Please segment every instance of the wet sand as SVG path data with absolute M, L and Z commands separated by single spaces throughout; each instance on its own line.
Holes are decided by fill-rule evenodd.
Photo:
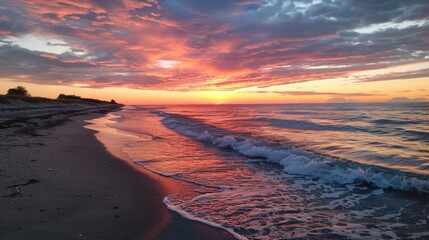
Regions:
M 53 127 L 19 134 L 15 131 L 0 129 L 1 140 L 0 151 L 0 239 L 168 239 L 234 239 L 228 232 L 196 222 L 187 220 L 167 210 L 162 201 L 163 197 L 181 187 L 180 182 L 162 177 L 138 168 L 132 164 L 109 153 L 106 149 L 95 137 L 95 131 L 84 128 L 84 120 L 100 117 L 100 113 L 74 117 L 69 122 Z

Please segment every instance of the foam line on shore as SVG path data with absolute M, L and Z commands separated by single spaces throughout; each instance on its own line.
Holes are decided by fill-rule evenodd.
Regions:
M 168 200 L 168 196 L 163 199 L 163 203 L 167 206 L 168 209 L 177 213 L 181 216 L 187 219 L 199 222 L 213 227 L 225 230 L 231 234 L 236 238 L 239 240 L 247 240 L 249 239 L 235 232 L 230 228 L 223 227 L 223 226 L 214 222 L 208 221 L 204 219 L 193 216 L 189 213 L 185 211 L 180 208 L 180 205 L 174 205 Z

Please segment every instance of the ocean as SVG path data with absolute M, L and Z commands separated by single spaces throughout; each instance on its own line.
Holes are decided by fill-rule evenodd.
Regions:
M 429 239 L 429 103 L 349 103 L 345 104 L 226 105 L 158 106 L 128 106 L 103 118 L 109 119 L 108 127 L 133 137 L 122 139 L 118 146 L 135 164 L 161 175 L 177 179 L 183 183 L 188 191 L 166 196 L 164 202 L 167 207 L 185 217 L 227 230 L 239 239 Z

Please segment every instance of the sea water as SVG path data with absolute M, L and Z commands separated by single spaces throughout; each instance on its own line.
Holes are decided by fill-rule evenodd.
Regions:
M 231 105 L 155 106 L 132 106 L 115 113 L 116 118 L 107 126 L 138 137 L 122 143 L 121 151 L 138 165 L 159 174 L 180 180 L 187 184 L 188 192 L 166 196 L 164 202 L 168 208 L 187 218 L 225 229 L 240 239 L 395 239 L 400 238 L 429 239 L 429 103 L 374 103 L 362 104 L 347 104 Z

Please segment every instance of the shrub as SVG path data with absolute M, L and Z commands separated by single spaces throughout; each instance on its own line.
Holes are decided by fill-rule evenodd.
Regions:
M 17 87 L 9 89 L 7 93 L 7 95 L 12 96 L 12 95 L 15 96 L 30 96 L 30 94 L 29 94 L 27 89 L 25 87 L 21 86 L 17 86 Z
M 59 94 L 60 95 L 56 98 L 59 99 L 81 99 L 81 97 L 79 96 L 73 95 Z

